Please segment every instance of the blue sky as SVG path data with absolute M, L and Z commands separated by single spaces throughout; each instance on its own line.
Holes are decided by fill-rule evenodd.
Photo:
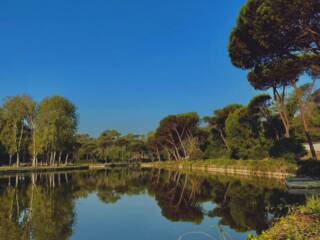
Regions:
M 232 66 L 228 56 L 227 48 L 228 38 L 239 11 L 245 0 L 134 0 L 57 0 L 53 1 L 33 0 L 0 0 L 0 81 L 1 87 L 0 98 L 23 93 L 28 94 L 39 100 L 46 96 L 55 95 L 64 95 L 77 105 L 80 116 L 80 124 L 79 131 L 97 135 L 101 130 L 114 128 L 124 133 L 132 132 L 145 133 L 156 128 L 160 119 L 167 114 L 196 111 L 202 116 L 211 114 L 213 110 L 230 103 L 246 103 L 255 93 L 246 80 L 246 73 Z

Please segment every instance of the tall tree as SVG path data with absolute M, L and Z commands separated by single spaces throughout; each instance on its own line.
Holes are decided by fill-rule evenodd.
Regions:
M 286 135 L 289 136 L 289 124 L 284 108 L 285 89 L 289 85 L 297 89 L 296 83 L 299 78 L 299 74 L 303 73 L 301 62 L 301 56 L 308 56 L 309 60 L 309 67 L 318 62 L 320 51 L 320 2 L 317 0 L 310 0 L 307 2 L 303 0 L 248 0 L 240 13 L 236 26 L 231 33 L 229 45 L 229 53 L 232 61 L 235 66 L 252 71 L 249 77 L 250 82 L 258 89 L 269 88 L 273 88 L 276 102 L 280 102 L 280 115 L 286 129 Z M 312 141 L 308 135 L 308 127 L 304 117 L 304 105 L 298 100 L 301 114 L 301 120 L 303 123 L 312 154 L 313 158 L 316 159 Z M 257 81 L 258 77 L 252 77 L 252 75 L 258 75 L 268 76 Z M 282 94 L 277 94 L 277 87 L 282 87 Z M 316 78 L 312 78 L 312 82 L 314 82 Z M 278 69 L 281 70 L 279 74 Z
M 103 132 L 102 132 L 98 138 L 97 139 L 98 153 L 99 157 L 103 159 L 106 162 L 108 159 L 108 151 L 115 142 L 120 136 L 120 134 L 118 131 L 114 130 L 107 130 Z
M 61 161 L 62 154 L 68 154 L 66 147 L 71 143 L 69 142 L 74 142 L 75 135 L 77 128 L 78 121 L 78 117 L 75 105 L 69 101 L 69 100 L 59 96 L 54 96 L 49 98 L 45 98 L 40 104 L 39 108 L 39 112 L 37 116 L 37 123 L 38 129 L 37 133 L 42 149 L 42 153 L 49 155 L 49 164 L 55 164 L 58 156 L 58 163 L 62 162 Z
M 33 120 L 35 115 L 35 103 L 31 98 L 31 97 L 24 95 L 7 98 L 3 106 L 3 121 L 2 136 L 3 142 L 10 156 L 10 161 L 11 163 L 12 156 L 16 154 L 16 162 L 19 167 L 21 154 L 23 144 L 29 128 L 33 134 L 34 130 Z
M 226 121 L 229 115 L 238 109 L 242 107 L 242 105 L 236 104 L 232 104 L 220 109 L 218 109 L 214 111 L 214 115 L 211 117 L 205 117 L 204 119 L 208 124 L 211 130 L 216 133 L 220 138 L 224 144 L 228 151 L 230 151 L 230 148 L 227 142 L 226 138 L 225 127 Z
M 200 119 L 197 113 L 186 113 L 184 114 L 170 115 L 161 120 L 158 128 L 155 135 L 156 137 L 164 148 L 166 147 L 175 160 L 180 160 L 185 158 L 189 158 L 190 154 L 187 147 L 188 144 L 192 144 L 192 140 L 194 137 L 200 121 Z

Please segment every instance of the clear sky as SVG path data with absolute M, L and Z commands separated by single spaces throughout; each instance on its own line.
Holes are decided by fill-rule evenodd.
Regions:
M 23 93 L 31 95 L 37 100 L 49 95 L 64 95 L 77 105 L 80 116 L 80 124 L 79 131 L 97 135 L 101 130 L 114 128 L 124 133 L 132 132 L 145 133 L 156 128 L 160 119 L 167 114 L 195 111 L 202 116 L 211 114 L 213 110 L 230 103 L 246 103 L 255 93 L 246 80 L 246 73 L 232 66 L 228 56 L 227 45 L 230 32 L 236 20 L 240 8 L 246 0 L 89 0 L 56 0 L 52 1 L 36 0 L 0 0 L 0 98 Z

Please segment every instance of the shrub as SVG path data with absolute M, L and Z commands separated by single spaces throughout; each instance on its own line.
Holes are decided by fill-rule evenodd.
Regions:
M 320 197 L 311 196 L 313 197 L 309 197 L 307 200 L 305 207 L 302 208 L 302 212 L 316 215 L 316 216 L 320 217 Z
M 306 155 L 306 151 L 301 141 L 293 138 L 284 138 L 280 140 L 275 142 L 271 147 L 269 151 L 270 156 L 274 158 L 284 158 L 290 160 L 292 160 L 300 158 Z

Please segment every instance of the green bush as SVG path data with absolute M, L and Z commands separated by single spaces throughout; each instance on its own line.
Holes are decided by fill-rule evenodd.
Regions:
M 205 154 L 202 152 L 200 148 L 198 148 L 194 150 L 190 155 L 190 160 L 197 160 L 204 159 Z
M 248 116 L 246 108 L 240 108 L 229 115 L 226 121 L 226 129 L 227 141 L 231 150 L 230 153 L 230 157 L 234 159 L 263 159 L 268 157 L 268 150 L 270 146 L 270 141 L 267 140 L 262 133 L 257 130 L 254 131 L 253 127 Z
M 318 197 L 312 196 L 307 199 L 306 206 L 302 208 L 302 210 L 303 212 L 313 214 L 319 217 L 320 217 L 320 197 Z
M 306 151 L 301 141 L 297 139 L 291 138 L 284 138 L 274 143 L 271 147 L 269 151 L 270 156 L 274 158 L 282 158 L 290 160 L 298 159 L 306 155 Z

